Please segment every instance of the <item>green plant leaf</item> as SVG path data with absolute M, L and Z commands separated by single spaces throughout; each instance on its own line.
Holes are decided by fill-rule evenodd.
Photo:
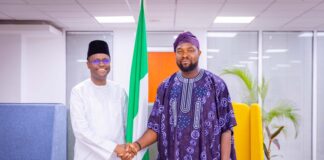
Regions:
M 264 152 L 267 159 L 268 160 L 270 159 L 270 157 L 268 153 L 268 150 L 264 142 L 263 144 Z
M 287 127 L 283 128 L 285 129 L 281 129 L 283 130 L 281 132 L 285 135 L 286 139 L 288 136 L 287 131 Z M 277 129 L 281 127 L 281 125 L 278 125 L 274 124 L 270 126 L 272 126 L 272 128 L 276 128 Z
M 224 69 L 221 75 L 225 75 L 228 74 L 233 75 L 238 77 L 243 81 L 246 86 L 248 90 L 252 90 L 253 88 L 253 82 L 251 74 L 247 70 L 238 68 L 233 68 L 229 69 Z
M 246 69 L 244 69 L 233 67 L 235 68 L 226 69 L 225 68 L 221 74 L 222 75 L 232 75 L 238 77 L 243 82 L 247 89 L 249 94 L 246 98 L 245 96 L 246 100 L 247 98 L 246 103 L 248 103 L 249 104 L 257 102 L 257 86 L 256 82 L 253 81 L 251 73 Z
M 264 128 L 263 133 L 267 135 L 268 138 L 264 137 L 264 141 L 269 139 L 269 148 L 263 143 L 264 150 L 266 157 L 268 160 L 272 157 L 277 157 L 275 156 L 271 156 L 270 148 L 272 141 L 279 150 L 280 148 L 279 140 L 274 137 L 278 136 L 282 131 L 287 137 L 286 132 L 287 128 L 281 125 L 279 126 L 269 127 L 274 125 L 272 123 L 274 119 L 282 120 L 280 119 L 285 119 L 293 123 L 295 130 L 295 139 L 298 135 L 299 123 L 300 116 L 297 112 L 295 105 L 290 102 L 286 101 L 280 101 L 276 106 L 271 106 L 270 111 L 266 106 L 265 101 L 269 88 L 269 81 L 266 81 L 264 77 L 262 79 L 262 83 L 258 85 L 257 81 L 253 81 L 252 75 L 246 67 L 245 69 L 239 68 L 232 68 L 230 69 L 224 69 L 222 75 L 231 75 L 236 77 L 240 79 L 243 83 L 248 92 L 248 95 L 244 95 L 244 102 L 249 105 L 252 103 L 258 102 L 258 96 L 260 96 L 262 105 L 262 123 Z M 276 130 L 272 135 L 270 129 L 272 129 L 277 128 Z M 281 123 L 283 121 L 279 121 L 279 125 Z
M 279 141 L 278 139 L 274 139 L 273 142 L 278 149 L 280 150 L 280 146 Z
M 265 126 L 265 129 L 268 137 L 271 137 L 271 133 L 269 127 L 267 126 Z
M 265 101 L 265 99 L 266 97 L 268 92 L 269 82 L 266 81 L 264 77 L 262 78 L 262 82 L 258 87 L 258 92 L 261 98 L 262 102 L 263 105 Z
M 265 114 L 264 115 L 264 120 L 266 125 L 269 125 L 272 121 L 272 120 L 276 118 L 279 119 L 283 119 L 283 118 L 287 119 L 293 123 L 295 130 L 295 139 L 298 135 L 299 123 L 299 117 L 300 117 L 296 110 L 294 105 L 292 103 L 285 101 L 280 101 L 276 106 L 270 109 L 270 111 Z
M 284 127 L 285 126 L 282 126 L 278 129 L 272 134 L 271 135 L 270 139 L 273 140 L 278 134 L 279 136 L 279 134 L 282 130 Z

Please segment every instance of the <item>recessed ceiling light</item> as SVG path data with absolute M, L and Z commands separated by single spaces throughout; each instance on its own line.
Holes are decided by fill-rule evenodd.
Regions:
M 215 18 L 214 23 L 251 23 L 255 17 L 249 16 L 251 17 L 231 17 L 219 16 Z
M 317 35 L 319 37 L 323 37 L 324 36 L 324 32 L 318 32 Z
M 249 57 L 250 60 L 258 60 L 258 57 L 250 56 L 252 57 Z
M 288 64 L 277 64 L 276 67 L 281 68 L 285 68 L 292 67 Z
M 256 51 L 251 51 L 247 53 L 255 54 L 258 54 L 258 52 Z
M 96 20 L 100 23 L 134 23 L 135 21 L 134 17 L 132 16 L 106 16 L 102 17 L 95 17 Z
M 305 32 L 300 34 L 299 33 L 298 37 L 312 37 L 313 35 L 313 33 L 311 32 Z
M 313 33 L 311 32 L 306 32 L 299 34 L 298 37 L 313 37 Z M 324 32 L 318 32 L 316 35 L 319 37 L 323 37 L 324 36 Z
M 76 61 L 80 63 L 86 63 L 88 61 L 85 59 L 77 59 Z
M 238 34 L 234 32 L 208 32 L 207 35 L 207 37 L 214 37 L 227 38 L 231 38 L 236 36 Z
M 283 53 L 288 51 L 288 49 L 268 49 L 264 52 L 269 53 Z
M 207 49 L 207 52 L 218 53 L 221 51 L 218 49 Z

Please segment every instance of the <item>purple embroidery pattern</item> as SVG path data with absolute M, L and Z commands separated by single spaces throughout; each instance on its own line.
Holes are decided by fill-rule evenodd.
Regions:
M 151 129 L 158 133 L 158 148 L 159 154 L 158 159 L 178 159 L 182 160 L 199 159 L 212 159 L 219 160 L 221 156 L 220 143 L 221 134 L 225 131 L 230 129 L 237 124 L 236 123 L 228 91 L 224 81 L 212 73 L 202 69 L 196 78 L 191 79 L 187 79 L 176 73 L 169 78 L 160 85 L 155 103 L 154 104 L 147 126 Z M 231 159 L 236 160 L 234 145 L 234 140 L 232 136 L 231 143 L 232 143 L 231 154 Z

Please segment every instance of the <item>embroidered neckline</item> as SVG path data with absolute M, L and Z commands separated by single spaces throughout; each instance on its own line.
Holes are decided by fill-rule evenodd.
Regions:
M 204 69 L 200 69 L 199 74 L 194 78 L 187 78 L 183 77 L 180 71 L 177 73 L 177 77 L 181 82 L 186 83 L 192 83 L 198 81 L 202 78 L 204 73 Z

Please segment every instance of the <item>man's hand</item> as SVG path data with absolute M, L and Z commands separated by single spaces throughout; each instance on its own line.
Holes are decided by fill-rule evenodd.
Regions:
M 140 150 L 138 146 L 135 146 L 138 144 L 132 143 L 128 144 L 125 144 L 117 145 L 114 151 L 117 155 L 117 156 L 123 160 L 130 160 L 136 155 L 139 150 Z
M 137 143 L 139 142 L 135 142 L 133 143 L 127 144 L 126 149 L 127 152 L 129 153 L 133 153 L 135 155 L 142 149 L 140 147 Z
M 126 153 L 121 156 L 122 159 L 132 159 L 140 150 L 145 148 L 157 141 L 157 133 L 151 129 L 147 129 L 145 133 L 144 133 L 142 137 L 133 143 L 127 144 L 126 147 Z
M 139 152 L 140 148 L 136 143 L 130 143 L 126 145 L 126 151 L 124 155 L 120 157 L 120 158 L 124 160 L 128 160 L 132 159 L 136 154 L 137 156 L 138 150 Z
M 126 155 L 126 145 L 124 144 L 118 144 L 115 149 L 114 151 L 117 155 L 118 157 L 122 157 Z

